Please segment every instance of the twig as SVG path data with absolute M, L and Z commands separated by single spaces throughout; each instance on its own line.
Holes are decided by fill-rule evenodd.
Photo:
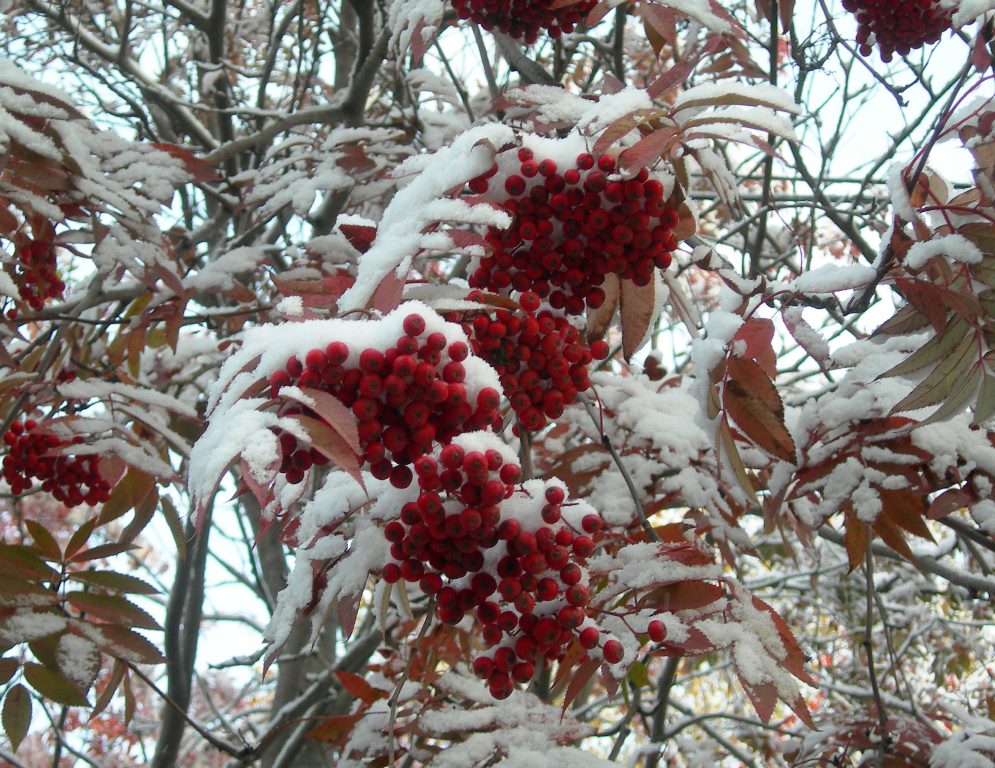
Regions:
M 580 399 L 600 436 L 601 441 L 622 475 L 634 504 L 637 517 L 649 540 L 657 543 L 661 541 L 655 530 L 649 522 L 645 515 L 645 509 L 637 488 L 628 470 L 625 466 L 607 434 L 603 432 L 592 405 L 585 399 Z
M 876 706 L 880 732 L 881 746 L 877 751 L 876 757 L 879 768 L 883 768 L 885 755 L 888 750 L 890 739 L 887 728 L 887 715 L 881 695 L 876 674 L 871 637 L 874 621 L 874 606 L 873 557 L 872 549 L 868 547 L 866 551 L 865 564 L 866 590 L 866 608 L 865 629 L 863 643 L 867 657 L 868 674 Z
M 242 758 L 252 754 L 253 748 L 248 746 L 239 748 L 213 735 L 203 726 L 195 720 L 164 691 L 159 688 L 153 680 L 132 663 L 126 662 L 129 670 L 133 672 L 161 698 L 174 709 L 186 722 L 193 729 L 212 746 L 232 757 Z
M 482 66 L 492 100 L 496 101 L 499 95 L 499 91 L 487 49 L 477 24 L 472 24 L 471 27 L 480 56 Z
M 407 664 L 397 683 L 394 691 L 388 702 L 390 709 L 387 731 L 388 738 L 389 764 L 392 768 L 396 768 L 396 762 L 394 730 L 399 699 L 402 689 L 408 679 L 412 668 L 415 655 L 418 651 L 418 647 L 421 641 L 425 636 L 434 619 L 435 607 L 435 601 L 431 600 L 424 618 L 422 626 L 412 645 L 412 650 L 409 656 Z

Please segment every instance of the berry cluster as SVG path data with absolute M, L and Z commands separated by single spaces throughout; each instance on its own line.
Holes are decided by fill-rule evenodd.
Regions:
M 474 674 L 486 681 L 494 698 L 507 698 L 515 682 L 526 683 L 533 677 L 538 660 L 561 660 L 575 639 L 586 651 L 600 646 L 604 659 L 613 664 L 622 658 L 622 647 L 616 639 L 602 640 L 600 631 L 588 619 L 589 594 L 583 563 L 594 551 L 593 535 L 602 529 L 602 518 L 593 512 L 582 515 L 575 528 L 561 517 L 566 495 L 561 487 L 532 481 L 516 491 L 520 468 L 502 453 L 507 450 L 494 435 L 482 434 L 458 438 L 438 452 L 438 458 L 424 457 L 414 463 L 421 492 L 417 499 L 402 506 L 399 518 L 383 528 L 394 561 L 386 564 L 381 575 L 388 584 L 403 580 L 418 584 L 423 592 L 436 598 L 440 622 L 456 624 L 472 611 L 488 650 L 473 661 Z M 540 514 L 524 513 L 539 506 Z M 509 507 L 518 514 L 505 514 Z
M 586 306 L 597 308 L 606 300 L 601 286 L 609 273 L 642 285 L 649 284 L 657 267 L 665 269 L 672 263 L 671 253 L 677 246 L 672 230 L 678 224 L 678 212 L 666 204 L 662 182 L 650 178 L 645 167 L 629 180 L 616 173 L 616 160 L 607 154 L 596 159 L 585 152 L 576 157 L 575 166 L 562 171 L 552 159 L 537 160 L 531 148 L 517 150 L 518 172 L 507 176 L 502 187 L 508 197 L 497 200 L 515 219 L 506 231 L 492 227 L 485 236 L 494 253 L 482 259 L 469 281 L 472 287 L 493 290 L 533 291 L 555 308 L 580 315 Z M 489 192 L 497 166 L 468 182 L 470 190 L 480 195 Z
M 919 0 L 912 2 L 905 0 L 842 0 L 845 10 L 855 14 L 858 25 L 856 39 L 861 54 L 867 56 L 871 54 L 873 43 L 877 45 L 882 61 L 889 62 L 894 54 L 905 55 L 924 44 L 932 44 L 939 40 L 943 32 L 951 27 L 952 9 L 943 6 L 939 0 Z
M 453 326 L 433 317 L 440 330 L 428 329 L 424 315 L 413 312 L 404 316 L 399 328 L 393 329 L 392 343 L 383 350 L 375 347 L 356 348 L 340 340 L 307 352 L 302 359 L 291 355 L 284 368 L 276 371 L 268 378 L 272 397 L 278 397 L 281 389 L 290 385 L 327 392 L 342 402 L 357 418 L 360 447 L 373 475 L 398 487 L 407 487 L 412 479 L 411 462 L 431 452 L 436 443 L 448 443 L 455 435 L 499 423 L 500 392 L 496 388 L 464 383 L 469 365 L 483 362 L 468 359 L 470 348 L 463 338 L 450 338 Z M 300 483 L 312 465 L 327 463 L 327 459 L 317 448 L 301 443 L 293 434 L 282 430 L 278 435 L 282 461 L 280 471 L 291 484 Z M 282 403 L 279 414 L 317 416 L 294 400 Z M 389 323 L 388 335 L 398 319 L 393 314 L 378 322 Z M 370 333 L 371 323 L 366 323 L 363 333 Z
M 540 431 L 548 420 L 559 418 L 565 407 L 576 401 L 577 394 L 590 386 L 589 366 L 593 360 L 606 358 L 609 352 L 608 345 L 602 340 L 595 341 L 589 348 L 584 344 L 579 331 L 564 317 L 555 315 L 547 310 L 534 315 L 540 301 L 534 292 L 526 292 L 519 300 L 526 312 L 524 320 L 509 310 L 498 310 L 493 317 L 483 314 L 463 318 L 463 326 L 471 340 L 474 354 L 486 360 L 499 374 L 502 387 L 523 428 L 530 431 Z
M 9 451 L 3 460 L 3 476 L 15 496 L 32 489 L 34 479 L 40 480 L 42 489 L 70 508 L 83 503 L 93 505 L 104 502 L 109 498 L 110 486 L 101 476 L 99 470 L 99 457 L 94 454 L 71 456 L 55 452 L 68 445 L 83 443 L 83 438 L 77 435 L 69 443 L 52 433 L 40 428 L 36 420 L 14 421 L 3 437 Z
M 35 312 L 44 308 L 45 299 L 61 299 L 64 293 L 65 285 L 58 275 L 56 267 L 56 251 L 53 243 L 45 240 L 32 240 L 17 247 L 13 276 L 21 297 Z
M 496 29 L 528 44 L 536 41 L 540 28 L 546 28 L 552 37 L 559 37 L 561 33 L 571 33 L 596 4 L 596 0 L 581 0 L 567 4 L 553 0 L 452 0 L 459 19 L 470 19 L 488 31 Z
M 420 494 L 417 499 L 402 506 L 399 519 L 385 525 L 384 536 L 391 544 L 391 555 L 396 562 L 387 564 L 383 570 L 384 579 L 391 584 L 402 578 L 408 581 L 418 581 L 426 594 L 435 594 L 442 589 L 442 576 L 457 580 L 484 567 L 483 551 L 497 545 L 500 516 L 499 504 L 511 495 L 521 475 L 521 469 L 496 448 L 466 451 L 463 445 L 468 439 L 463 437 L 442 448 L 437 458 L 423 456 L 414 462 Z M 462 617 L 442 609 L 439 617 L 453 624 Z

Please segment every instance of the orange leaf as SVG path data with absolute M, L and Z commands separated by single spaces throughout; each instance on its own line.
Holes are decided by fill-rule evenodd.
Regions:
M 851 512 L 847 512 L 845 522 L 844 544 L 847 552 L 850 572 L 854 570 L 864 562 L 869 541 L 868 525 L 859 519 Z
M 654 315 L 656 293 L 655 288 L 655 273 L 654 279 L 644 286 L 637 286 L 630 280 L 624 278 L 621 282 L 620 311 L 624 359 L 628 362 L 633 354 L 642 344 L 650 328 Z
M 372 687 L 364 678 L 359 675 L 343 670 L 338 670 L 334 673 L 342 686 L 345 690 L 368 706 L 380 699 L 386 698 L 387 694 L 386 692 Z

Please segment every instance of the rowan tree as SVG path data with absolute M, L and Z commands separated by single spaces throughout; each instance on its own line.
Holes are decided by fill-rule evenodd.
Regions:
M 995 106 L 992 2 L 984 0 L 540 0 L 24 1 L 3 5 L 0 72 L 0 418 L 2 425 L 0 623 L 3 760 L 12 766 L 504 766 L 995 766 L 992 602 L 995 580 Z

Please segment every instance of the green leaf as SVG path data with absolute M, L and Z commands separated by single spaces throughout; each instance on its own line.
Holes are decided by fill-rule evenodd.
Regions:
M 930 374 L 914 388 L 912 392 L 892 408 L 891 413 L 915 410 L 937 404 L 947 398 L 958 381 L 968 370 L 977 348 L 976 339 L 972 333 L 962 336 L 950 354 L 943 358 Z
M 953 387 L 941 406 L 927 418 L 921 422 L 919 426 L 924 426 L 928 424 L 946 420 L 962 413 L 968 408 L 969 403 L 973 401 L 983 378 L 981 363 L 975 363 L 967 374 L 957 379 Z
M 881 374 L 876 378 L 880 379 L 895 376 L 901 376 L 913 373 L 936 363 L 951 353 L 963 340 L 969 329 L 966 322 L 958 317 L 951 322 L 942 336 L 934 336 L 922 347 L 911 354 L 907 359 Z
M 17 684 L 9 689 L 4 699 L 2 711 L 2 721 L 4 729 L 12 748 L 15 753 L 26 734 L 32 720 L 32 707 L 30 693 L 23 685 Z
M 636 687 L 646 687 L 650 685 L 648 674 L 646 667 L 641 661 L 635 661 L 629 669 L 627 675 L 629 682 Z
M 28 661 L 24 666 L 24 675 L 28 683 L 43 697 L 53 702 L 70 706 L 87 706 L 88 702 L 84 694 L 62 674 L 47 667 Z
M 101 594 L 77 591 L 69 593 L 67 600 L 68 604 L 80 611 L 111 623 L 137 627 L 142 629 L 161 630 L 161 625 L 145 611 L 122 596 Z
M 117 592 L 150 595 L 159 594 L 160 590 L 141 579 L 132 576 L 111 571 L 101 571 L 90 570 L 86 571 L 80 571 L 69 574 L 69 579 L 92 586 L 112 590 Z

